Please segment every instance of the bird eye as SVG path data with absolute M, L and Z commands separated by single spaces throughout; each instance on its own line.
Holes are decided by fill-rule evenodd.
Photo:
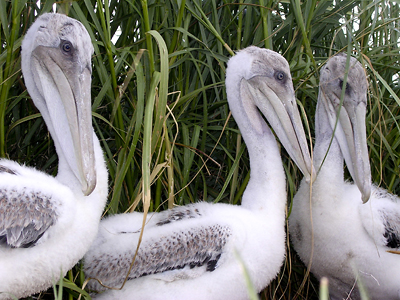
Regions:
M 61 49 L 65 52 L 67 53 L 71 52 L 73 48 L 72 44 L 68 41 L 64 41 L 61 45 Z
M 280 81 L 283 81 L 285 78 L 285 74 L 283 72 L 279 71 L 275 73 L 275 78 Z
M 350 87 L 347 81 L 346 84 L 345 89 L 346 93 L 349 93 L 350 91 Z M 344 83 L 342 79 L 339 80 L 339 85 L 340 89 L 343 89 L 343 85 Z

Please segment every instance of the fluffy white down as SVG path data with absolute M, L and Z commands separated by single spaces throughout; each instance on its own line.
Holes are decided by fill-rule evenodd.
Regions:
M 373 187 L 370 201 L 365 204 L 361 204 L 361 195 L 358 189 L 354 184 L 347 183 L 338 186 L 334 186 L 330 189 L 325 186 L 324 189 L 313 188 L 314 197 L 327 196 L 330 190 L 335 192 L 336 204 L 334 211 L 329 202 L 322 201 L 313 206 L 313 212 L 312 216 L 314 227 L 311 226 L 309 205 L 300 205 L 299 201 L 294 200 L 292 213 L 290 217 L 290 226 L 291 240 L 299 256 L 307 266 L 310 261 L 310 256 L 313 252 L 311 271 L 319 280 L 324 276 L 329 279 L 329 291 L 333 299 L 341 299 L 351 293 L 350 299 L 361 299 L 356 281 L 358 281 L 367 288 L 370 299 L 383 299 L 400 299 L 400 256 L 387 252 L 387 247 L 383 247 L 380 240 L 382 232 L 382 222 L 377 218 L 373 218 L 373 214 L 389 201 L 374 196 L 378 188 Z M 375 232 L 377 237 L 375 241 L 369 237 L 363 225 L 363 218 L 368 218 L 371 223 L 371 230 Z M 308 195 L 309 184 L 302 184 L 298 192 L 302 195 Z M 311 232 L 313 231 L 314 245 L 312 250 Z
M 62 184 L 55 178 L 32 168 L 20 165 L 12 161 L 1 160 L 0 164 L 17 171 L 20 175 L 16 181 L 15 175 L 1 173 L 0 189 L 4 187 L 37 191 L 50 195 L 60 206 L 60 212 L 57 223 L 50 227 L 34 247 L 26 248 L 12 248 L 0 246 L 0 299 L 13 299 L 12 296 L 20 298 L 45 290 L 55 283 L 82 258 L 93 241 L 98 230 L 99 221 L 107 198 L 108 181 L 108 174 L 98 140 L 96 136 L 94 140 L 95 145 L 97 172 L 97 186 L 91 195 L 87 197 L 72 192 L 70 188 Z
M 197 273 L 192 279 L 178 279 L 182 270 L 165 272 L 162 276 L 155 274 L 128 281 L 122 290 L 109 290 L 94 297 L 94 299 L 150 299 L 211 299 L 242 299 L 248 299 L 248 292 L 243 267 L 247 269 L 256 290 L 262 290 L 277 274 L 283 262 L 285 251 L 285 243 L 284 220 L 277 222 L 267 222 L 275 216 L 264 216 L 260 218 L 252 212 L 242 207 L 223 204 L 213 204 L 203 202 L 194 204 L 203 216 L 199 219 L 196 218 L 174 222 L 163 226 L 154 226 L 158 221 L 164 217 L 162 213 L 147 216 L 149 221 L 145 227 L 142 244 L 175 231 L 204 225 L 208 226 L 216 223 L 220 225 L 228 225 L 231 229 L 232 234 L 219 261 L 216 269 L 212 272 L 203 272 L 200 277 Z M 139 231 L 143 216 L 139 213 L 111 216 L 100 223 L 98 237 L 85 257 L 91 256 L 96 257 L 101 256 L 100 251 L 104 253 L 116 249 L 135 249 L 137 244 L 137 235 L 133 238 L 126 235 L 117 235 L 116 232 L 131 230 L 135 228 Z M 235 252 L 245 262 L 243 266 L 236 256 Z M 106 247 L 102 242 L 107 242 Z M 174 277 L 174 281 L 169 280 Z

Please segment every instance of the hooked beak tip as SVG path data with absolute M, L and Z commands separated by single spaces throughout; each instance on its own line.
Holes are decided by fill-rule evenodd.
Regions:
M 370 198 L 370 193 L 366 193 L 368 194 L 362 194 L 362 201 L 364 204 L 367 203 Z
M 364 204 L 367 203 L 371 196 L 371 186 L 370 175 L 364 175 L 361 181 L 357 180 L 357 178 L 356 177 L 355 183 L 357 186 L 361 194 L 361 199 Z
M 84 195 L 85 196 L 89 196 L 94 190 L 96 186 L 96 179 L 93 180 L 85 181 L 85 184 L 82 184 L 82 191 Z
M 89 187 L 85 189 L 82 189 L 82 191 L 84 195 L 85 196 L 89 196 L 93 191 L 95 187 L 92 188 L 91 186 L 89 189 Z
M 313 166 L 311 172 L 309 172 L 305 175 L 306 179 L 306 182 L 309 184 L 313 184 L 316 178 L 316 174 L 317 174 Z
M 361 197 L 362 201 L 364 204 L 367 203 L 371 196 L 371 183 L 369 181 L 365 181 L 362 187 L 359 187 L 359 189 L 361 193 Z

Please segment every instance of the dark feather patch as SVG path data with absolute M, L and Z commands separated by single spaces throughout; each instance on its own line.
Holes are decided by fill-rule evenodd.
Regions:
M 220 254 L 216 256 L 216 258 L 207 262 L 207 268 L 206 270 L 211 272 L 214 271 L 221 256 L 221 254 Z
M 172 222 L 179 221 L 187 219 L 191 219 L 193 218 L 200 217 L 201 215 L 200 211 L 196 208 L 194 209 L 190 207 L 177 207 L 173 209 L 172 209 L 166 218 L 159 221 L 159 222 L 155 225 L 160 226 L 171 223 Z
M 0 165 L 0 173 L 8 173 L 13 175 L 17 175 L 17 173 L 15 171 L 8 168 L 4 166 Z
M 187 267 L 191 269 L 205 266 L 206 271 L 211 272 L 215 270 L 221 257 L 224 248 L 231 234 L 229 226 L 213 225 L 213 226 L 194 228 L 171 233 L 170 235 L 161 237 L 156 241 L 147 241 L 142 243 L 128 278 L 130 280 L 148 275 L 161 273 L 173 270 L 179 270 Z M 100 257 L 94 257 L 89 261 L 85 261 L 85 273 L 87 277 L 96 278 L 108 286 L 120 286 L 124 280 L 126 276 L 135 252 L 135 248 L 128 252 L 119 253 L 117 249 L 112 253 L 108 253 L 104 254 Z M 100 290 L 102 289 L 94 280 L 89 283 L 95 289 Z
M 389 222 L 387 221 L 389 220 L 385 220 L 385 231 L 384 236 L 386 240 L 386 245 L 387 247 L 395 249 L 400 248 L 400 239 L 399 232 L 396 232 Z
M 0 244 L 13 248 L 25 248 L 34 246 L 37 241 L 41 238 L 48 228 L 52 226 L 57 221 L 57 213 L 54 209 L 53 204 L 54 199 L 45 195 L 40 192 L 29 191 L 25 189 L 19 190 L 2 188 L 0 192 Z

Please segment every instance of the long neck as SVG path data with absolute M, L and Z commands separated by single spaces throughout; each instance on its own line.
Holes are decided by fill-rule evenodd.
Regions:
M 104 155 L 103 151 L 100 145 L 100 141 L 98 139 L 96 135 L 93 130 L 94 155 L 95 153 L 96 165 L 95 163 L 96 169 L 97 181 L 96 186 L 94 190 L 90 196 L 90 200 L 94 205 L 89 204 L 92 210 L 95 210 L 99 220 L 104 209 L 107 200 L 108 194 L 108 170 L 105 162 Z
M 328 116 L 324 108 L 322 103 L 318 100 L 315 121 L 315 131 L 316 129 L 315 137 L 316 139 L 314 151 L 314 165 L 319 172 L 316 180 L 314 184 L 314 188 L 318 187 L 318 182 L 330 182 L 334 185 L 334 182 L 343 182 L 343 156 L 336 138 L 332 138 L 333 131 L 328 121 Z
M 273 214 L 277 216 L 281 214 L 283 218 L 286 204 L 286 187 L 285 176 L 278 146 L 274 136 L 257 109 L 249 99 L 243 99 L 239 97 L 240 93 L 235 91 L 228 93 L 231 111 L 238 125 L 247 147 L 250 158 L 250 180 L 242 199 L 242 206 L 255 211 L 259 211 L 265 214 Z M 254 124 L 260 125 L 255 131 Z

